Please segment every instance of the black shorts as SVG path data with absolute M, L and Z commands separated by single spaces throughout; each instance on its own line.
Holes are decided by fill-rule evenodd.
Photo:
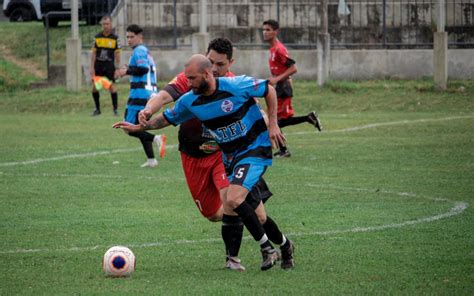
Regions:
M 256 209 L 260 203 L 261 202 L 265 203 L 273 194 L 269 190 L 268 186 L 263 178 L 260 178 L 260 179 L 254 186 L 245 199 L 248 204 L 254 209 Z
M 285 79 L 287 80 L 279 81 L 277 84 L 275 88 L 277 94 L 277 98 L 281 98 L 283 99 L 289 97 L 293 97 L 293 91 L 291 83 L 289 79 Z
M 104 76 L 106 77 L 113 82 L 115 82 L 114 74 L 115 72 L 115 67 L 113 63 L 106 63 L 96 62 L 94 67 L 96 76 Z

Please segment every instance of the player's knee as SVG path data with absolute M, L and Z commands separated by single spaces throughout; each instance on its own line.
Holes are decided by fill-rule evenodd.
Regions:
M 242 202 L 242 200 L 235 198 L 230 198 L 228 197 L 226 201 L 228 207 L 231 207 L 229 208 L 234 209 L 238 207 Z
M 260 224 L 264 225 L 263 224 L 266 222 L 267 218 L 266 214 L 264 212 L 263 214 L 257 213 L 257 216 L 260 223 Z
M 206 218 L 211 222 L 218 222 L 222 220 L 223 219 L 215 215 L 211 216 Z

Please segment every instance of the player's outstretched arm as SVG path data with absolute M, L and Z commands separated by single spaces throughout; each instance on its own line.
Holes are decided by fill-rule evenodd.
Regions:
M 276 92 L 273 86 L 269 85 L 267 94 L 265 97 L 267 107 L 268 119 L 268 124 L 269 136 L 271 141 L 274 148 L 278 148 L 285 145 L 286 140 L 279 127 L 278 128 L 277 115 L 277 99 Z
M 165 105 L 170 103 L 174 101 L 172 97 L 168 92 L 164 90 L 161 90 L 157 93 L 152 95 L 148 101 L 144 109 L 139 112 L 138 117 L 139 122 L 141 126 L 146 126 L 148 120 L 156 113 Z
M 112 127 L 115 128 L 119 128 L 123 130 L 128 133 L 133 132 L 139 132 L 147 130 L 157 129 L 161 129 L 165 127 L 170 125 L 170 124 L 165 118 L 162 113 L 156 117 L 148 121 L 147 122 L 145 126 L 138 124 L 135 125 L 128 122 L 122 121 L 114 123 Z

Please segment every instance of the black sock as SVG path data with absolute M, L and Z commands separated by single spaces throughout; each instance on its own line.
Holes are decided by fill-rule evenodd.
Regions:
M 118 106 L 118 95 L 116 91 L 115 93 L 111 93 L 112 104 L 113 106 L 114 111 L 117 110 Z
M 156 158 L 155 157 L 153 147 L 153 142 L 148 141 L 141 139 L 140 139 L 146 155 L 148 159 Z
M 153 148 L 153 140 L 155 136 L 155 135 L 152 134 L 147 132 L 137 132 L 135 133 L 129 133 L 129 136 L 135 137 L 140 139 L 146 155 L 148 159 L 155 158 Z
M 238 257 L 239 252 L 241 244 L 243 232 L 243 224 L 241 218 L 238 216 L 232 216 L 224 214 L 222 220 L 222 226 L 221 231 L 222 237 L 225 243 L 226 255 L 230 257 Z
M 257 216 L 253 208 L 244 200 L 239 206 L 233 209 L 241 218 L 245 226 L 253 237 L 255 241 L 259 242 L 262 249 L 269 247 L 273 248 L 262 226 L 259 221 Z
M 283 240 L 283 235 L 279 229 L 277 224 L 267 215 L 267 219 L 265 223 L 264 222 L 263 227 L 269 239 L 274 243 L 279 245 L 283 244 L 284 238 Z
M 98 92 L 92 92 L 92 94 L 94 101 L 96 109 L 100 111 L 100 93 Z
M 281 128 L 288 126 L 295 125 L 306 122 L 309 122 L 309 117 L 307 116 L 294 116 L 284 119 L 282 119 L 278 120 L 278 126 Z

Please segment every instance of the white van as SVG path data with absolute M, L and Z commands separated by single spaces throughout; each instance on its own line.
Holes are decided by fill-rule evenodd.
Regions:
M 42 21 L 41 5 L 40 0 L 4 0 L 3 5 L 3 12 L 5 16 L 9 18 L 9 20 L 13 22 L 32 21 Z
M 48 22 L 50 27 L 56 27 L 59 21 L 66 21 L 70 20 L 71 0 L 5 0 L 3 4 L 3 12 L 12 22 L 29 21 L 44 21 L 46 25 L 46 16 L 48 16 Z M 88 24 L 93 25 L 99 22 L 102 16 L 106 15 L 112 12 L 119 0 L 104 0 L 100 1 L 92 0 L 78 0 L 79 16 L 79 20 L 84 21 Z

